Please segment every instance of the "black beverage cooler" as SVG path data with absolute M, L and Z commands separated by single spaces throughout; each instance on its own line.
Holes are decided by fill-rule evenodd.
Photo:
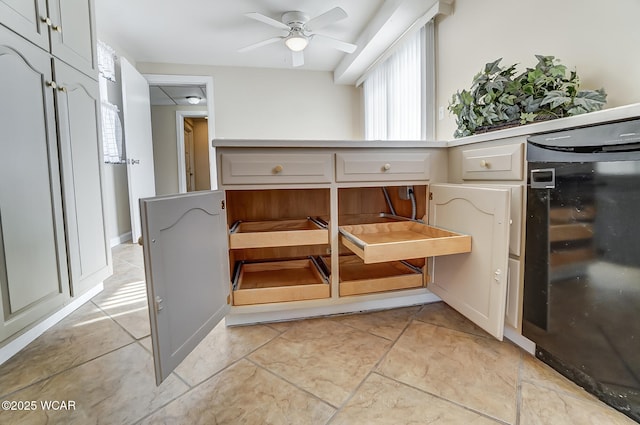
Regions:
M 536 356 L 605 402 L 640 422 L 640 119 L 594 126 L 529 137 L 527 149 L 528 171 L 523 335 L 536 343 Z

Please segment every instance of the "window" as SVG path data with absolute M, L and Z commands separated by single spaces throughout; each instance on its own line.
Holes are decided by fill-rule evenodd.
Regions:
M 115 62 L 116 58 L 115 51 L 105 43 L 99 41 L 97 45 L 100 95 L 102 101 L 101 109 L 104 163 L 126 163 L 123 142 L 123 138 L 122 127 L 119 115 L 119 111 L 116 105 L 109 103 L 108 90 L 109 82 L 115 83 Z
M 430 88 L 434 73 L 430 69 L 427 73 L 427 64 L 432 65 L 431 57 L 434 49 L 431 35 L 432 23 L 403 40 L 389 57 L 373 69 L 366 77 L 363 84 L 364 96 L 365 136 L 366 140 L 425 140 L 430 132 L 426 127 L 432 127 L 433 120 L 428 115 L 434 108 L 427 108 L 427 92 L 432 99 Z

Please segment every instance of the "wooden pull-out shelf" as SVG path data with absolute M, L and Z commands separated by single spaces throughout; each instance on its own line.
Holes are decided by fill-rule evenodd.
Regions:
M 257 248 L 288 246 L 295 246 L 329 244 L 329 234 L 325 224 L 322 220 L 308 218 L 305 219 L 239 222 L 234 223 L 230 230 L 229 241 L 229 249 Z
M 416 222 L 404 221 L 402 222 L 365 224 L 357 225 L 340 226 L 341 240 L 343 244 L 362 259 L 366 264 L 373 263 L 420 258 L 470 252 L 471 250 L 471 236 L 463 235 Z
M 315 259 L 311 258 L 284 261 L 246 262 L 239 262 L 236 266 L 234 281 L 233 305 L 246 305 L 328 298 L 330 294 L 330 286 L 327 277 L 321 272 Z
M 399 261 L 370 264 L 364 264 L 362 260 L 354 255 L 345 255 L 339 257 L 339 273 L 340 279 L 339 294 L 341 297 L 345 296 L 365 294 L 388 291 L 421 287 L 424 285 L 423 273 L 421 269 L 408 263 Z M 321 257 L 329 270 L 331 262 L 330 257 Z

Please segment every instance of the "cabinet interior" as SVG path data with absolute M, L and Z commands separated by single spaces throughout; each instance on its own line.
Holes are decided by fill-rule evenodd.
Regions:
M 409 224 L 411 219 L 427 220 L 427 185 L 417 185 L 415 186 L 389 186 L 342 188 L 338 189 L 338 226 L 349 226 L 376 223 L 392 223 L 405 222 Z M 367 264 L 352 251 L 341 236 L 339 244 L 339 296 L 357 295 L 421 287 L 425 285 L 426 260 L 422 258 Z M 323 256 L 323 260 L 330 264 L 330 259 Z
M 266 189 L 262 190 L 230 190 L 226 192 L 227 220 L 229 227 L 229 253 L 234 305 L 242 305 L 326 298 L 330 297 L 330 269 L 325 269 L 318 258 L 330 252 L 328 224 L 330 220 L 330 189 Z

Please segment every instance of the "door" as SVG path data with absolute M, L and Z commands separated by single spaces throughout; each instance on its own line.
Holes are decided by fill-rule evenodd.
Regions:
M 6 28 L 0 26 L 0 72 L 4 85 L 0 99 L 0 342 L 39 319 L 64 305 L 69 300 L 69 287 L 58 157 L 58 147 L 55 124 L 54 93 L 50 55 Z
M 100 104 L 98 84 L 92 79 L 58 60 L 54 60 L 56 81 L 59 89 L 55 92 L 59 115 L 58 119 L 60 143 L 60 155 L 62 167 L 64 206 L 70 269 L 72 295 L 76 296 L 98 283 L 102 282 L 110 273 L 109 266 L 109 250 L 105 219 L 105 208 L 102 196 L 101 183 L 102 177 L 101 172 L 103 159 L 100 120 Z
M 155 187 L 151 120 L 149 86 L 145 78 L 125 59 L 121 57 L 121 75 L 123 95 L 123 108 L 125 147 L 127 159 L 127 172 L 131 223 L 132 241 L 137 241 L 141 235 L 141 229 L 139 203 L 138 199 L 155 196 Z
M 47 16 L 47 5 L 46 0 L 34 0 L 30 1 L 20 0 L 0 0 L 0 15 L 2 18 L 2 24 L 6 26 L 45 50 L 49 51 L 49 29 L 46 22 Z
M 227 232 L 223 192 L 209 191 L 144 199 L 140 200 L 143 235 L 143 246 L 156 381 L 158 386 L 174 369 L 223 318 L 230 309 L 230 287 Z
M 98 76 L 97 70 L 96 47 L 96 34 L 93 16 L 93 0 L 48 0 L 50 19 L 52 24 L 50 33 L 51 43 L 51 53 L 86 74 L 97 80 Z
M 510 212 L 510 189 L 438 184 L 430 186 L 429 225 L 470 235 L 472 239 L 471 253 L 460 254 L 438 257 L 433 260 L 432 280 L 428 288 L 452 307 L 499 340 L 503 340 L 503 334 L 508 276 L 508 263 Z
M 186 180 L 187 186 L 186 191 L 189 192 L 195 191 L 195 163 L 194 158 L 195 154 L 194 149 L 194 135 L 193 126 L 186 120 L 184 120 L 184 146 L 185 154 L 184 161 L 185 159 Z

